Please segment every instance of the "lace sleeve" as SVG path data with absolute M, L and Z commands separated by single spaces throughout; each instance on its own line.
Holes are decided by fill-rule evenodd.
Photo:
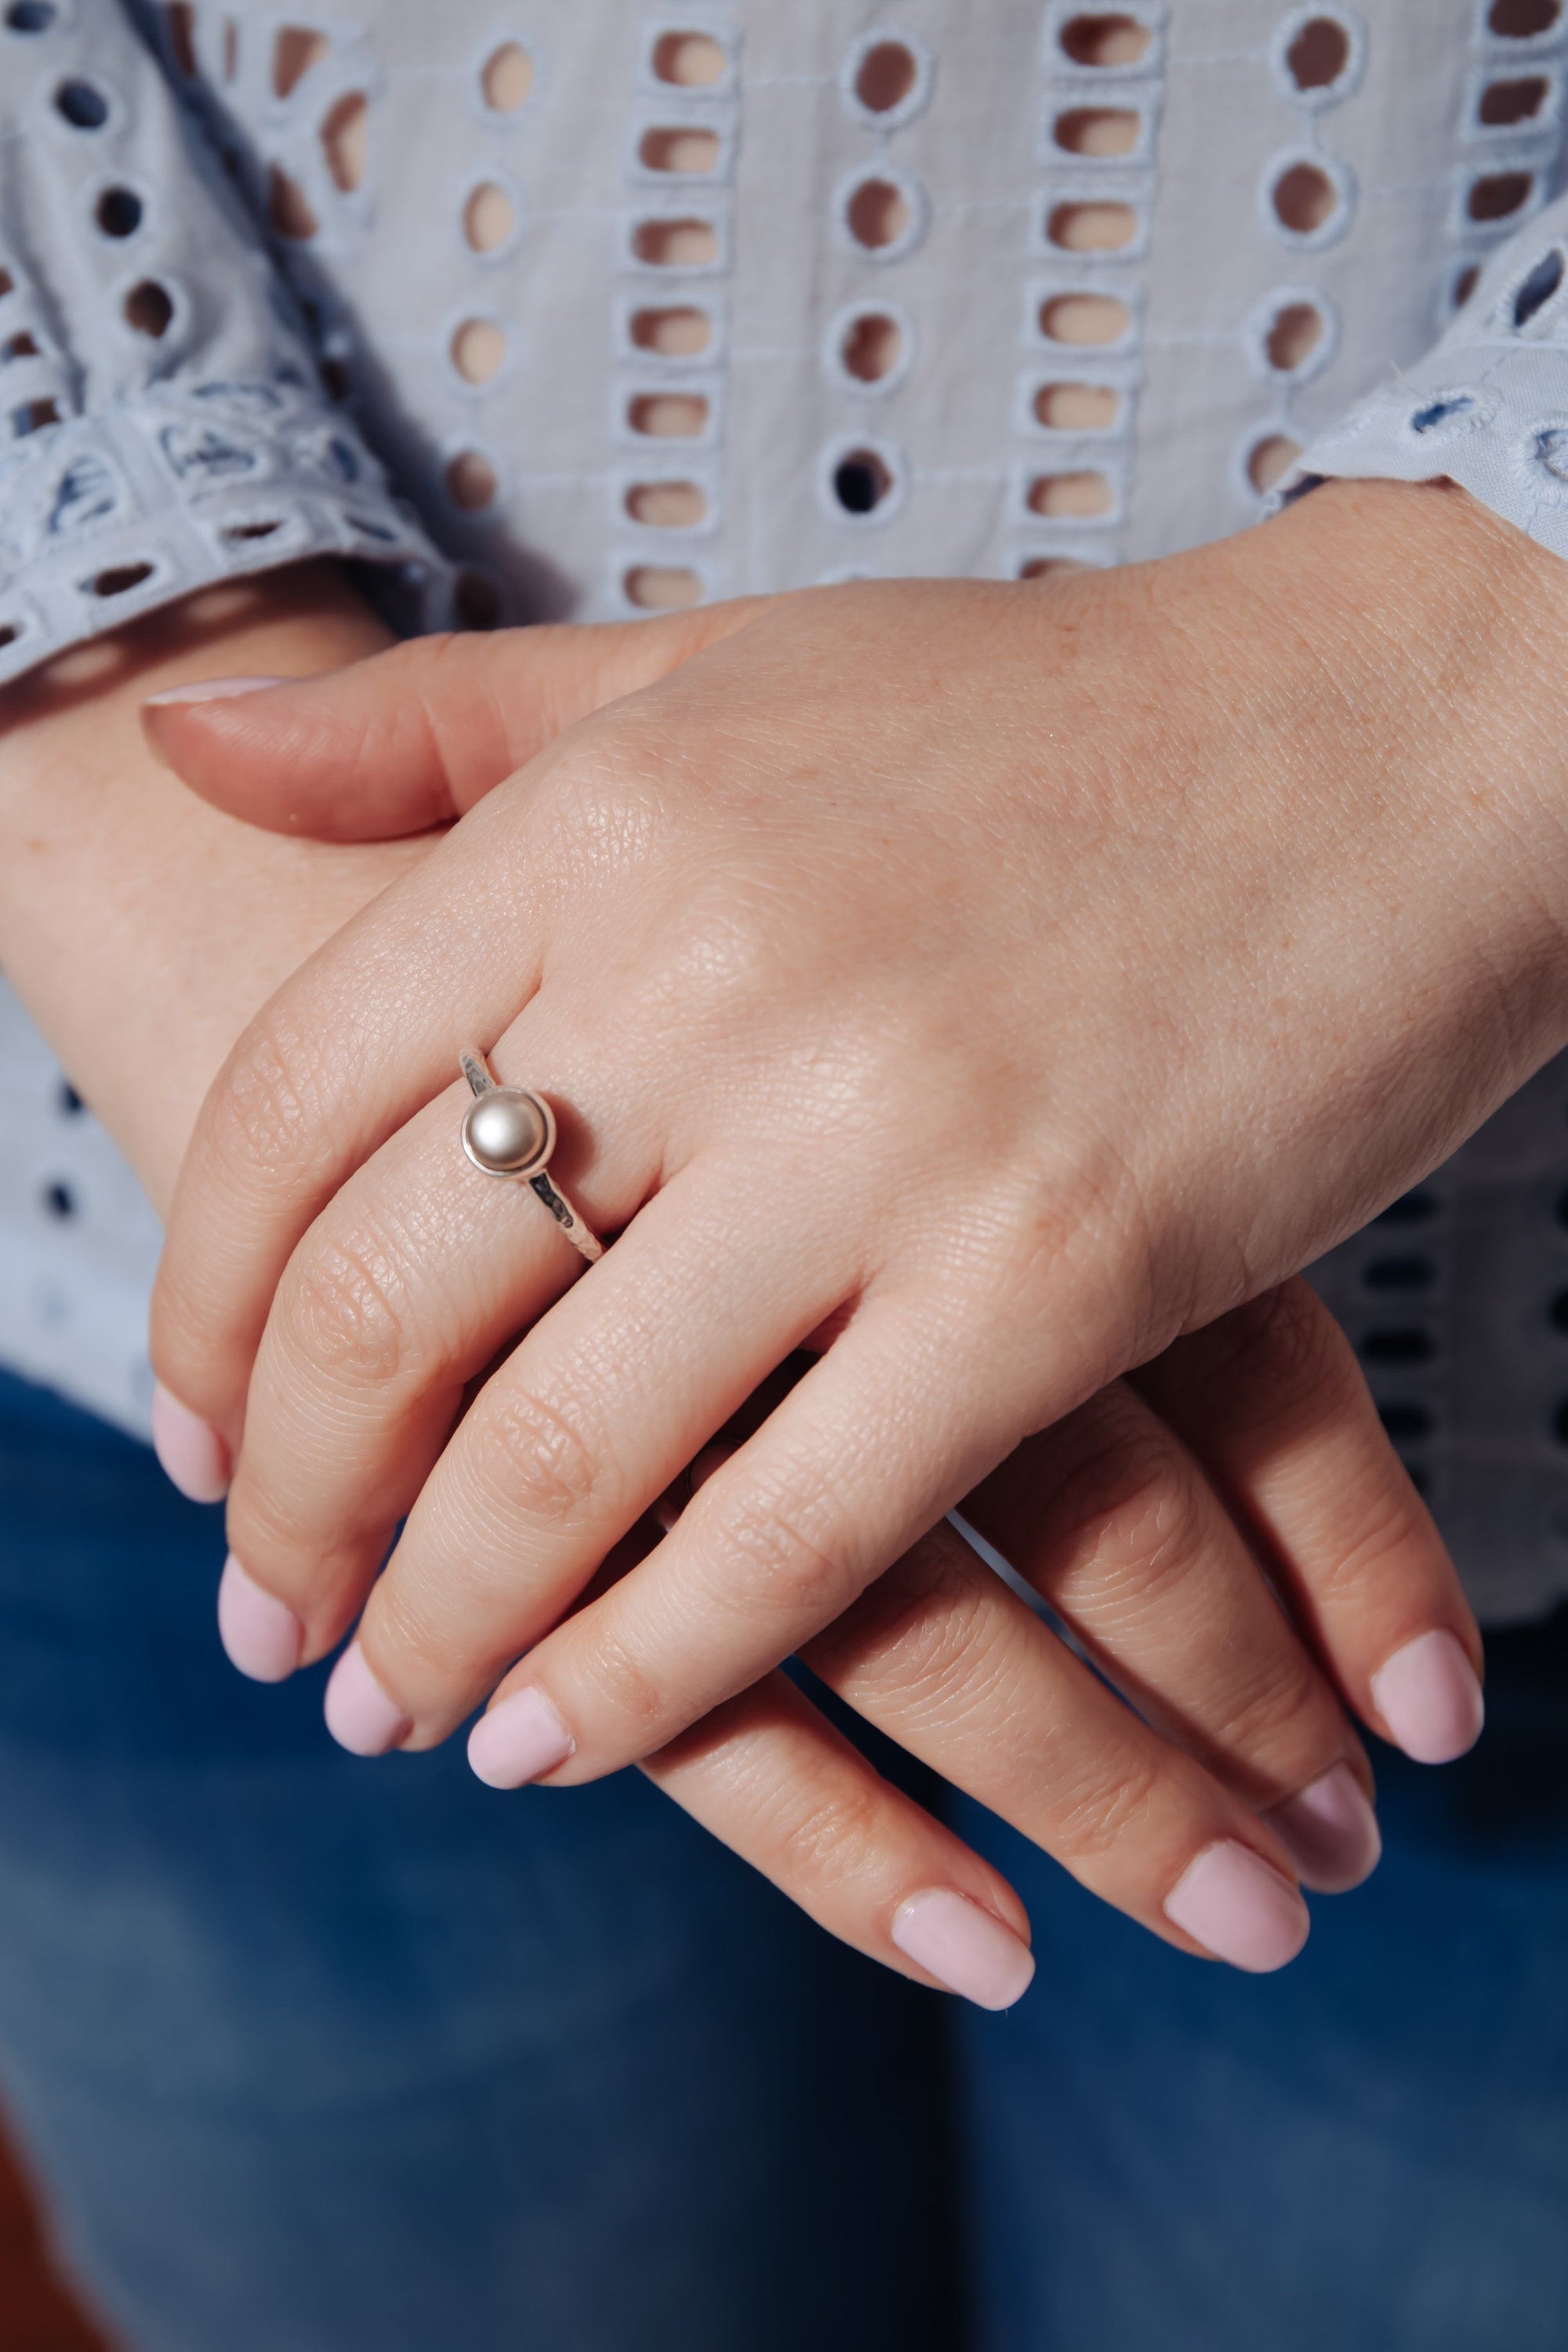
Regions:
M 1552 551 L 1568 558 L 1568 195 L 1551 203 L 1493 255 L 1449 328 L 1418 362 L 1369 395 L 1310 444 L 1279 489 L 1285 502 L 1327 478 L 1450 478 Z
M 376 563 L 412 625 L 434 625 L 444 617 L 447 572 L 413 515 L 392 497 L 378 462 L 322 390 L 304 328 L 235 193 L 119 0 L 0 0 L 0 682 L 64 647 L 211 583 L 315 555 L 336 554 Z

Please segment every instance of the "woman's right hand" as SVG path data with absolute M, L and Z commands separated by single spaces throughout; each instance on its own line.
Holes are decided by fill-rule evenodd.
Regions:
M 1277 1969 L 1300 1950 L 1309 1922 L 1297 1885 L 1342 1892 L 1366 1877 L 1380 1853 L 1365 1754 L 1310 1653 L 1353 1645 L 1380 1586 L 1442 1587 L 1452 1574 L 1435 1528 L 1389 1447 L 1345 1339 L 1307 1285 L 1296 1280 L 1192 1337 L 1025 1446 L 965 1502 L 964 1518 L 1062 1622 L 1097 1674 L 945 1524 L 925 1538 L 801 1654 L 815 1674 L 871 1724 L 1056 1857 L 1084 1885 L 1175 1946 L 1254 1971 Z M 879 1777 L 779 1674 L 707 1717 L 643 1767 L 670 1794 L 844 1940 L 898 1969 L 997 2008 L 1018 1997 L 1032 1973 L 1026 1917 L 1014 1890 L 942 1825 Z M 505 1690 L 470 1741 L 477 1769 L 501 1787 L 530 1777 L 551 1734 L 521 1696 L 521 1718 L 508 1723 Z M 1295 1626 L 1256 1572 L 1259 1557 L 1274 1570 Z M 1445 1754 L 1479 1727 L 1431 1726 Z M 609 1573 L 625 1572 L 654 1538 L 621 1548 Z M 723 1457 L 700 1458 L 697 1482 Z

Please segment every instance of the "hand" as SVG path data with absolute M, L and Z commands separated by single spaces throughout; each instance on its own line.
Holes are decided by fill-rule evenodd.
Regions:
M 145 759 L 134 721 L 143 694 L 194 668 L 306 668 L 369 653 L 384 635 L 327 566 L 197 598 L 58 662 L 0 698 L 7 745 L 0 823 L 14 837 L 0 866 L 16 887 L 0 899 L 6 949 L 71 1064 L 137 1159 L 155 1196 L 166 1194 L 205 1082 L 245 1018 L 306 951 L 421 852 L 271 843 L 190 803 Z M 1010 1800 L 1013 1811 L 1082 1855 L 1090 1875 L 1142 1892 L 1129 1833 L 1114 1834 L 1138 1786 L 1157 1773 L 1167 1819 L 1188 1808 L 1188 1843 L 1212 1830 L 1215 1859 L 1193 1870 L 1180 1848 L 1164 1862 L 1175 1918 L 1194 1923 L 1251 1966 L 1289 1954 L 1306 1918 L 1278 1870 L 1296 1855 L 1312 1885 L 1340 1886 L 1362 1875 L 1377 1851 L 1365 1762 L 1335 1710 L 1309 1706 L 1292 1729 L 1300 1691 L 1281 1687 L 1273 1730 L 1232 1773 L 1220 1741 L 1215 1770 L 1247 1802 L 1278 1805 L 1269 1833 L 1233 1803 L 1192 1802 L 1203 1778 L 1169 1787 L 1161 1749 L 944 1530 L 914 1552 L 815 1654 L 822 1674 L 937 1764 Z M 698 1727 L 654 1764 L 656 1778 L 831 1927 L 903 1969 L 993 2003 L 1014 1997 L 1027 1977 L 1026 1921 L 1006 1882 L 872 1770 L 782 1677 L 772 1677 Z M 1384 1486 L 1409 1506 L 1355 1379 L 1319 1380 L 1333 1349 L 1322 1310 L 1307 1299 L 1255 1325 L 1226 1375 L 1309 1424 L 1339 1415 L 1338 1464 L 1370 1453 L 1363 1507 L 1384 1527 Z M 1139 1447 L 1139 1408 L 1126 1396 L 1098 1439 L 1080 1430 L 1079 1487 L 1090 1469 L 1107 1500 L 1118 1457 L 1135 1482 L 1179 1446 Z M 1048 1713 L 1000 1723 L 987 1686 L 1009 1656 L 1022 1695 L 1049 1701 Z M 1196 1664 L 1195 1625 L 1150 1664 L 1153 1681 L 1175 1694 Z M 1303 1524 L 1305 1581 L 1322 1538 Z M 1058 1570 L 1085 1548 L 1063 1528 Z M 1076 1768 L 1042 1780 L 1042 1748 Z M 1118 1549 L 1132 1571 L 1139 1546 L 1129 1524 Z M 1279 1807 L 1280 1790 L 1308 1775 L 1315 1787 Z M 1204 1492 L 1191 1469 L 1175 1497 Z M 1157 1720 L 1154 1685 L 1138 1695 Z
M 311 566 L 200 595 L 64 656 L 0 695 L 0 946 L 7 970 L 159 1204 L 166 1203 L 203 1093 L 247 1018 L 305 955 L 422 853 L 424 844 L 340 849 L 272 840 L 197 804 L 148 756 L 137 721 L 144 696 L 194 672 L 285 674 L 349 662 L 386 644 L 385 633 L 331 566 Z M 675 1793 L 830 1920 L 844 1919 L 913 1973 L 930 1976 L 889 1941 L 888 1921 L 898 1909 L 936 1929 L 948 1966 L 978 1998 L 1010 1998 L 1029 1972 L 1021 1906 L 1002 1878 L 876 1775 L 782 1680 L 747 1695 L 660 1767 Z M 187 1486 L 209 1496 L 222 1450 L 164 1395 L 158 1418 Z M 833 1838 L 816 1851 L 813 1823 Z M 924 1895 L 911 1910 L 902 1889 Z
M 575 710 L 707 649 L 568 733 L 487 799 L 448 841 L 274 1001 L 208 1104 L 187 1171 L 159 1296 L 158 1357 L 180 1395 L 246 1446 L 230 1508 L 237 1556 L 298 1620 L 299 1655 L 321 1655 L 353 1618 L 396 1516 L 426 1485 L 338 1684 L 410 1746 L 443 1737 L 583 1587 L 612 1545 L 766 1370 L 814 1329 L 832 1338 L 821 1362 L 721 1471 L 653 1558 L 539 1643 L 522 1677 L 576 1744 L 556 1778 L 582 1778 L 652 1751 L 817 1630 L 1023 1437 L 1327 1245 L 1434 1161 L 1556 1045 L 1563 847 L 1550 794 L 1554 720 L 1528 686 L 1562 592 L 1511 532 L 1441 491 L 1325 490 L 1247 540 L 1138 572 L 1037 590 L 924 583 L 844 589 L 597 643 L 591 688 L 574 683 L 569 633 L 406 649 L 334 685 L 160 713 L 164 750 L 208 787 L 220 757 L 241 794 L 282 749 L 297 810 L 384 769 L 395 807 L 431 812 L 473 797 Z M 526 1201 L 465 1171 L 447 1071 L 470 1036 L 570 1110 L 560 1172 L 616 1248 L 569 1296 L 567 1252 Z M 1452 1753 L 1476 1727 L 1475 1632 L 1447 1574 L 1411 1576 L 1375 1577 L 1336 1669 L 1352 1705 L 1397 1737 L 1394 1689 L 1422 1664 Z M 463 1386 L 531 1323 L 445 1447 Z
M 1168 1938 L 1254 1969 L 1278 1966 L 1300 1948 L 1307 1914 L 1289 1894 L 1289 1861 L 1310 1887 L 1340 1892 L 1365 1877 L 1379 1852 L 1363 1754 L 1252 1565 L 1257 1552 L 1270 1560 L 1317 1643 L 1354 1651 L 1353 1622 L 1384 1585 L 1443 1583 L 1447 1571 L 1433 1529 L 1385 1442 L 1345 1341 L 1307 1286 L 1294 1282 L 1175 1349 L 1132 1384 L 1120 1383 L 1018 1454 L 964 1505 L 967 1518 L 1071 1628 L 1093 1662 L 1134 1702 L 1131 1716 L 945 1527 L 922 1540 L 803 1654 L 817 1675 L 883 1731 L 1036 1840 L 1089 1885 Z M 825 1923 L 884 1959 L 942 1884 L 911 1832 L 911 1811 L 850 1751 L 809 1737 L 803 1699 L 776 1675 L 675 1742 L 645 1768 Z M 552 1763 L 550 1723 L 520 1674 L 479 1724 L 469 1750 L 484 1776 L 508 1787 Z M 775 1740 L 777 1805 L 743 1812 L 731 1794 L 752 1746 L 737 1735 L 746 1723 Z M 979 1935 L 965 1989 L 1021 1986 L 1019 1963 L 993 1931 Z M 761 1399 L 695 1466 L 696 1486 L 713 1475 L 775 1400 Z M 794 1762 L 771 1710 L 781 1699 L 793 1710 Z M 1235 1797 L 1265 1811 L 1262 1824 L 1234 1809 Z M 649 1548 L 622 1548 L 614 1573 Z

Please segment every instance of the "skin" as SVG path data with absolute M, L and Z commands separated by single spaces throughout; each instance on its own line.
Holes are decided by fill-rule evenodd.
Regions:
M 1205 1842 L 1234 1836 L 1292 1883 L 1289 1852 L 1258 1814 L 1339 1759 L 1370 1789 L 1367 1762 L 1321 1675 L 1257 1580 L 1250 1544 L 1272 1559 L 1329 1659 L 1370 1599 L 1401 1591 L 1407 1622 L 1455 1622 L 1475 1642 L 1433 1529 L 1384 1443 L 1349 1352 L 1309 1293 L 1293 1283 L 1175 1351 L 1167 1365 L 1181 1403 L 1118 1387 L 994 1481 L 974 1516 L 1062 1605 L 1148 1718 L 1126 1716 L 946 1530 L 921 1539 L 810 1654 L 824 1678 L 947 1775 L 989 1797 L 1172 1941 L 1200 1950 L 1164 1919 L 1158 1900 Z M 355 661 L 384 640 L 332 573 L 309 571 L 192 604 L 41 672 L 0 702 L 0 935 L 8 969 L 163 1207 L 209 1075 L 269 990 L 356 908 L 423 861 L 426 843 L 331 848 L 265 837 L 192 799 L 142 747 L 135 718 L 144 696 L 202 675 L 304 673 Z M 900 1907 L 931 1885 L 955 1889 L 1026 1939 L 1028 1922 L 1006 1882 L 872 1771 L 788 1681 L 767 1674 L 647 1759 L 655 1779 L 833 1930 L 909 1976 L 936 1980 L 890 1940 Z M 606 1556 L 602 1584 L 646 1553 L 655 1534 L 645 1518 Z M 548 735 L 573 715 L 542 696 L 531 722 Z M 1234 1599 L 1237 1639 L 1215 1634 Z
M 387 646 L 387 635 L 332 566 L 310 566 L 279 580 L 214 591 L 69 654 L 0 692 L 0 963 L 132 1163 L 160 1213 L 166 1213 L 183 1153 L 202 1099 L 241 1030 L 303 958 L 422 856 L 419 842 L 331 846 L 266 836 L 196 801 L 146 751 L 136 719 L 143 698 L 211 664 L 235 659 L 281 673 L 354 661 Z
M 1205 1618 L 1211 1559 L 1233 1566 L 1243 1539 L 1264 1543 L 1304 1600 L 1355 1557 L 1378 1579 L 1451 1594 L 1441 1548 L 1385 1444 L 1344 1343 L 1308 1292 L 1294 1286 L 1196 1342 L 1180 1376 L 1193 1442 L 1124 1390 L 1079 1418 L 1077 1461 L 1018 1462 L 1019 1487 L 975 1508 L 1004 1543 L 1008 1513 L 1030 1525 L 1016 1549 L 1034 1577 L 1102 1591 L 1103 1655 L 1157 1728 L 1127 1716 L 946 1529 L 921 1541 L 813 1651 L 813 1664 L 862 1712 L 953 1780 L 994 1797 L 1110 1892 L 1130 1887 L 1158 1933 L 1197 1950 L 1159 1914 L 1150 1856 L 1173 1884 L 1193 1846 L 1233 1834 L 1293 1884 L 1290 1853 L 1258 1811 L 1340 1759 L 1369 1791 L 1372 1774 L 1349 1727 L 1273 1607 L 1249 1635 L 1261 1655 L 1256 1689 Z M 0 696 L 0 948 L 6 970 L 163 1212 L 200 1104 L 233 1043 L 287 977 L 351 918 L 421 863 L 433 839 L 330 846 L 264 834 L 195 799 L 147 750 L 138 721 L 144 698 L 195 676 L 332 672 L 384 648 L 385 634 L 331 567 L 313 567 L 200 597 L 62 659 Z M 831 1929 L 910 1977 L 941 1982 L 891 1941 L 900 1906 L 932 1886 L 956 1890 L 1026 1944 L 1027 1917 L 1005 1879 L 871 1769 L 783 1675 L 766 1675 L 647 1760 L 653 1778 Z M 611 1550 L 598 1580 L 606 1584 L 647 1553 L 658 1531 L 645 1519 Z M 1142 1812 L 1152 1787 L 1185 1831 L 1154 1853 Z M 1036 1504 L 1052 1513 L 1052 1543 L 1036 1541 Z M 662 1511 L 671 1520 L 694 1483 L 684 1478 Z M 766 1411 L 766 1396 L 745 1409 L 736 1439 Z
M 163 1377 L 237 1449 L 230 1534 L 248 1573 L 298 1614 L 303 1656 L 321 1655 L 363 1612 L 359 1649 L 413 1748 L 444 1738 L 487 1693 L 539 1692 L 574 1741 L 563 1783 L 657 1754 L 845 1618 L 959 1498 L 1208 1770 L 1205 1787 L 1082 1717 L 1100 1790 L 1136 1789 L 1110 1842 L 1036 1810 L 1042 1759 L 1025 1743 L 1012 1784 L 982 1793 L 1158 1933 L 1173 1874 L 1216 1824 L 1215 1790 L 1278 1800 L 1329 1752 L 1318 1648 L 1366 1721 L 1381 1662 L 1434 1625 L 1479 1654 L 1450 1572 L 1401 1487 L 1295 1571 L 1306 1645 L 1282 1641 L 1247 1541 L 1269 1517 L 1240 1483 L 1190 1357 L 1237 1314 L 1425 1172 L 1564 1040 L 1562 725 L 1549 686 L 1561 568 L 1458 493 L 1373 485 L 1328 488 L 1242 541 L 1068 585 L 865 584 L 639 628 L 410 647 L 330 684 L 159 711 L 159 743 L 197 788 L 287 824 L 466 821 L 281 992 L 240 1045 L 202 1115 L 172 1223 L 154 1333 Z M 562 1179 L 616 1247 L 583 1283 L 551 1226 L 455 1156 L 457 1050 L 473 1041 L 563 1111 Z M 607 1589 L 590 1580 L 746 1395 L 806 1341 L 818 1361 L 721 1465 L 663 1541 Z M 1207 1643 L 1141 1643 L 1116 1588 L 1121 1559 L 1163 1620 L 1172 1560 Z M 1009 1725 L 1059 1712 L 1047 1655 L 1020 1627 Z M 1280 1487 L 1323 1507 L 1326 1456 L 1309 1448 Z M 526 1332 L 453 1426 L 465 1391 L 520 1330 Z M 409 1524 L 377 1580 L 393 1517 Z

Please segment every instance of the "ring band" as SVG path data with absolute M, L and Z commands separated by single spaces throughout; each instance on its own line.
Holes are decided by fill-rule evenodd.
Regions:
M 460 1139 L 468 1160 L 485 1174 L 526 1182 L 580 1254 L 592 1264 L 605 1255 L 602 1243 L 548 1175 L 548 1163 L 556 1144 L 556 1121 L 549 1103 L 530 1090 L 499 1086 L 483 1054 L 471 1050 L 461 1054 L 461 1067 L 476 1098 L 464 1114 Z

